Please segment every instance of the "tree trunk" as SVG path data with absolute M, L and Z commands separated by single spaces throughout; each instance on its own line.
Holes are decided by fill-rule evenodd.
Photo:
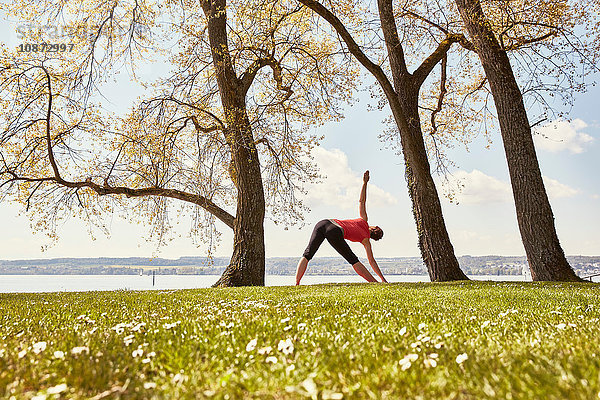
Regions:
M 418 242 L 422 257 L 428 271 L 431 281 L 467 280 L 468 278 L 460 268 L 446 228 L 439 198 L 432 176 L 422 133 L 418 106 L 420 85 L 407 70 L 402 46 L 398 36 L 391 0 L 378 0 L 378 8 L 391 68 L 395 93 L 386 93 L 394 117 L 400 133 L 402 149 L 406 167 L 405 177 L 408 184 L 409 193 L 413 206 L 413 214 L 417 226 Z
M 264 230 L 263 226 L 265 210 L 264 196 L 258 156 L 253 143 L 249 145 L 237 145 L 234 151 L 234 163 L 236 170 L 237 204 L 237 212 L 234 227 L 234 249 L 230 263 L 219 280 L 213 286 L 264 286 L 265 278 L 265 261 Z M 249 129 L 246 136 L 251 137 Z
M 455 0 L 481 61 L 491 88 L 497 111 L 511 182 L 516 209 L 518 224 L 532 275 L 533 281 L 580 281 L 568 263 L 561 247 L 556 233 L 553 214 L 544 185 L 536 154 L 530 127 L 522 95 L 517 83 L 507 54 L 500 46 L 481 7 L 479 0 Z
M 264 216 L 265 212 L 265 201 L 259 160 L 245 106 L 243 96 L 237 99 L 231 99 L 227 96 L 223 102 L 228 104 L 233 100 L 237 104 L 232 111 L 230 104 L 225 110 L 230 110 L 236 117 L 228 118 L 230 128 L 236 132 L 230 135 L 232 154 L 235 171 L 235 183 L 237 190 L 237 211 L 234 226 L 234 249 L 230 263 L 219 280 L 214 285 L 215 287 L 236 286 L 264 286 L 265 278 Z
M 413 206 L 413 213 L 417 228 L 419 248 L 431 281 L 436 282 L 469 279 L 460 268 L 451 242 L 446 227 L 437 190 L 430 171 L 430 166 L 423 138 L 418 110 L 418 93 L 411 93 L 406 86 L 402 92 L 408 95 L 399 102 L 403 105 L 404 115 L 408 121 L 409 133 L 401 136 L 401 140 L 406 168 L 405 172 L 410 196 Z
M 231 261 L 221 277 L 213 286 L 247 286 L 264 285 L 265 267 L 264 229 L 265 203 L 259 158 L 252 133 L 251 125 L 246 112 L 245 95 L 240 81 L 234 71 L 228 48 L 226 25 L 226 0 L 210 0 L 201 3 L 208 20 L 208 32 L 217 83 L 226 121 L 225 140 L 229 146 L 235 171 L 234 181 L 237 191 L 237 207 L 234 225 L 234 247 Z

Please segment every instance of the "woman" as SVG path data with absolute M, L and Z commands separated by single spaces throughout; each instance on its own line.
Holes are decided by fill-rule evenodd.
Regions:
M 296 278 L 296 285 L 299 285 L 302 278 L 306 270 L 308 263 L 312 258 L 322 243 L 326 238 L 333 248 L 349 262 L 357 273 L 369 282 L 376 282 L 376 280 L 352 251 L 345 239 L 356 242 L 360 242 L 365 248 L 368 260 L 373 269 L 379 276 L 383 282 L 387 283 L 373 256 L 370 239 L 379 240 L 383 236 L 383 232 L 381 228 L 377 226 L 369 226 L 366 210 L 366 189 L 369 178 L 369 170 L 364 173 L 359 203 L 359 212 L 360 218 L 348 220 L 326 219 L 318 222 L 315 226 L 308 245 L 297 267 Z

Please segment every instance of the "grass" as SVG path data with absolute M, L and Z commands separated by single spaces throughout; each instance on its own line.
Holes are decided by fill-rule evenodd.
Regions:
M 0 294 L 0 397 L 17 399 L 88 398 L 145 398 L 292 399 L 305 397 L 315 399 L 364 398 L 483 399 L 488 398 L 539 399 L 596 399 L 600 397 L 600 286 L 592 284 L 470 282 L 443 284 L 345 284 L 292 287 L 29 294 Z

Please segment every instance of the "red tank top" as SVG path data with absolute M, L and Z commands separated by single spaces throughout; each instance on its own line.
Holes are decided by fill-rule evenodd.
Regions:
M 370 237 L 369 227 L 366 221 L 365 222 L 362 218 L 345 220 L 332 219 L 340 226 L 341 226 L 344 232 L 344 239 L 346 239 L 355 242 L 361 242 L 366 238 Z

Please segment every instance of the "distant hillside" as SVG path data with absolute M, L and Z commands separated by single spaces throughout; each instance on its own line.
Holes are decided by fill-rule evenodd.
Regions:
M 151 258 L 138 257 L 118 258 L 101 257 L 99 258 L 65 258 L 43 259 L 17 260 L 0 260 L 0 266 L 48 266 L 52 265 L 69 266 L 106 266 L 111 265 L 134 266 L 194 266 L 207 265 L 212 262 L 215 265 L 227 265 L 229 258 L 213 258 L 212 260 L 206 257 L 181 257 L 177 259 Z
M 99 257 L 101 258 L 68 258 L 17 260 L 0 260 L 0 274 L 141 274 L 157 273 L 162 274 L 222 274 L 230 258 L 184 257 L 173 259 L 136 257 L 121 258 Z M 461 267 L 468 275 L 520 275 L 526 265 L 526 257 L 522 256 L 462 256 L 458 258 Z M 395 257 L 393 258 L 377 258 L 378 263 L 384 274 L 426 275 L 427 271 L 420 257 Z M 355 274 L 341 257 L 322 257 L 312 259 L 306 274 L 323 275 Z M 270 275 L 294 275 L 299 257 L 273 257 L 266 260 L 266 272 Z M 568 260 L 580 276 L 585 276 L 600 272 L 600 256 L 567 256 Z

